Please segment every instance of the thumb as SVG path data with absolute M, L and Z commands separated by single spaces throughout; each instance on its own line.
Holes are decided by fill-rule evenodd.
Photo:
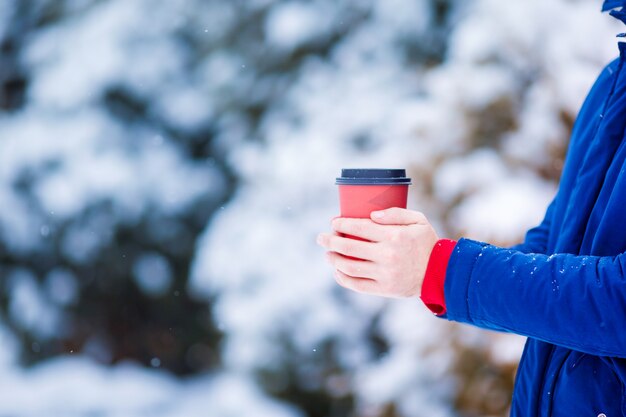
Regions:
M 427 224 L 428 221 L 424 214 L 420 212 L 396 207 L 371 212 L 370 219 L 376 223 L 386 225 L 400 225 L 423 224 Z

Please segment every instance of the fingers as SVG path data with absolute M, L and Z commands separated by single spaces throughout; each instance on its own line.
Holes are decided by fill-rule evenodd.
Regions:
M 370 261 L 356 260 L 348 258 L 334 252 L 327 252 L 327 259 L 332 266 L 337 270 L 349 276 L 353 277 L 375 279 L 378 271 L 375 264 Z
M 361 259 L 371 261 L 376 259 L 376 244 L 371 242 L 362 241 L 343 237 L 333 234 L 323 233 L 319 235 L 318 234 L 317 243 L 329 250 L 347 256 Z
M 340 271 L 335 271 L 335 278 L 337 283 L 344 288 L 352 290 L 360 293 L 369 294 L 376 294 L 377 288 L 377 282 L 371 279 L 357 278 L 349 276 L 344 273 Z
M 395 207 L 384 210 L 372 212 L 370 216 L 373 222 L 383 225 L 401 225 L 424 224 L 428 224 L 428 220 L 424 214 L 420 212 Z
M 334 231 L 340 233 L 361 238 L 370 241 L 376 242 L 384 240 L 387 235 L 387 231 L 380 225 L 373 222 L 369 219 L 345 218 L 337 217 L 332 220 L 331 224 Z

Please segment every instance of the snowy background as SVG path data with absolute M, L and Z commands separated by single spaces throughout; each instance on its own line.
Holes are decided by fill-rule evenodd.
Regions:
M 539 222 L 556 189 L 570 131 L 579 106 L 601 68 L 617 55 L 615 35 L 623 28 L 600 11 L 600 0 L 313 0 L 0 0 L 0 373 L 0 417 L 166 416 L 243 417 L 435 417 L 507 415 L 513 378 L 523 341 L 515 336 L 490 333 L 437 320 L 416 300 L 393 301 L 349 293 L 337 287 L 315 239 L 338 211 L 334 179 L 343 167 L 405 167 L 413 179 L 409 207 L 426 212 L 443 237 L 466 236 L 507 246 L 521 240 L 526 229 Z

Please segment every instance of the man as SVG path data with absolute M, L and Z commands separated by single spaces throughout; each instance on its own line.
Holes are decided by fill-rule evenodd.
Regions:
M 605 68 L 592 88 L 576 120 L 558 192 L 540 225 L 528 232 L 524 243 L 512 248 L 501 248 L 467 239 L 456 241 L 440 239 L 424 215 L 418 212 L 396 208 L 371 213 L 371 219 L 336 218 L 332 222 L 334 233 L 319 234 L 318 243 L 328 249 L 328 259 L 335 269 L 338 284 L 355 291 L 383 296 L 406 297 L 419 296 L 437 316 L 489 329 L 529 336 L 517 373 L 511 416 L 517 417 L 540 416 L 568 417 L 597 416 L 601 417 L 626 416 L 626 43 L 619 42 L 620 57 Z M 606 0 L 602 9 L 626 23 L 626 0 Z M 365 241 L 341 238 L 339 233 L 362 237 Z

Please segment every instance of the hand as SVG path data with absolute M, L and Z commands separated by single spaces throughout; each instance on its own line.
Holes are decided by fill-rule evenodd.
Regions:
M 333 233 L 321 233 L 316 242 L 328 250 L 327 259 L 336 270 L 335 277 L 339 285 L 357 292 L 390 297 L 419 297 L 431 251 L 439 238 L 425 216 L 419 212 L 397 208 L 392 208 L 371 213 L 371 219 L 336 218 L 332 220 Z M 341 234 L 354 236 L 365 240 L 359 240 L 341 236 Z

